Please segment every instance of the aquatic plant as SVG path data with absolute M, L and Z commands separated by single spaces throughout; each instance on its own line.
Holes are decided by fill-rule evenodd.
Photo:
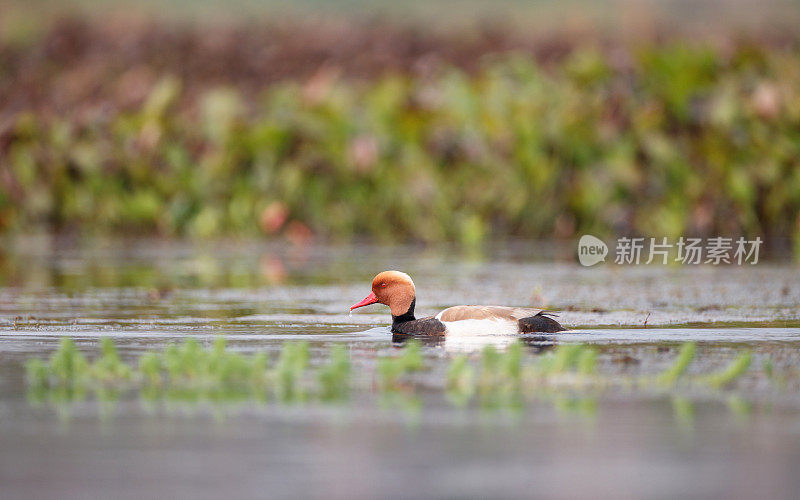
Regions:
M 424 367 L 424 361 L 422 355 L 422 343 L 414 338 L 405 342 L 402 355 L 397 359 L 401 365 L 404 372 L 413 372 L 422 370 Z
M 71 385 L 82 381 L 87 377 L 89 369 L 89 364 L 85 357 L 77 348 L 73 340 L 68 337 L 61 339 L 59 349 L 50 357 L 49 366 L 51 377 L 55 378 L 61 385 Z
M 34 387 L 44 387 L 49 384 L 50 372 L 49 366 L 40 359 L 30 359 L 25 363 L 26 374 L 26 378 L 29 384 Z
M 470 365 L 468 356 L 462 354 L 454 358 L 450 363 L 448 367 L 446 382 L 446 386 L 448 398 L 455 404 L 459 406 L 465 406 L 476 392 L 476 375 L 474 367 Z
M 401 377 L 410 373 L 422 370 L 424 366 L 421 343 L 415 339 L 411 339 L 403 343 L 400 356 L 388 356 L 382 357 L 377 360 L 376 369 L 378 376 L 378 386 L 382 389 L 394 389 L 399 387 Z
M 249 357 L 226 348 L 225 338 L 217 337 L 210 349 L 205 349 L 196 339 L 188 339 L 181 344 L 171 344 L 160 353 L 152 352 L 144 353 L 139 359 L 136 369 L 123 362 L 112 340 L 108 338 L 101 339 L 101 356 L 89 365 L 70 339 L 65 339 L 47 364 L 37 359 L 30 359 L 26 365 L 27 377 L 32 386 L 47 388 L 56 383 L 89 386 L 98 391 L 109 389 L 117 386 L 139 388 L 154 396 L 163 391 L 177 391 L 197 396 L 216 397 L 221 395 L 263 390 L 269 379 L 267 354 L 262 352 Z M 286 372 L 294 379 L 301 376 L 308 363 L 308 345 L 304 342 L 287 344 L 281 355 L 274 380 L 286 382 Z M 337 381 L 342 380 L 342 360 L 337 357 L 336 367 Z
M 726 400 L 726 404 L 732 414 L 742 421 L 747 421 L 751 415 L 752 411 L 752 403 L 734 394 L 730 394 Z
M 522 372 L 522 362 L 523 346 L 521 342 L 517 341 L 508 346 L 503 357 L 502 368 L 504 373 L 508 378 L 517 382 L 520 380 Z
M 290 372 L 296 374 L 302 373 L 308 366 L 310 355 L 308 341 L 297 341 L 295 342 L 288 342 L 284 344 L 277 364 L 275 368 L 277 372 Z
M 109 382 L 120 381 L 129 379 L 133 373 L 130 367 L 122 362 L 113 340 L 108 337 L 101 338 L 101 355 L 90 367 L 92 377 Z
M 480 369 L 477 381 L 477 391 L 481 406 L 485 408 L 520 408 L 522 404 L 522 343 L 514 342 L 504 351 L 498 351 L 493 345 L 486 346 L 481 353 Z
M 139 359 L 138 370 L 144 380 L 145 384 L 153 386 L 158 386 L 162 384 L 164 380 L 162 374 L 164 367 L 162 360 L 162 357 L 155 353 L 149 352 L 142 355 Z
M 297 392 L 297 383 L 299 379 L 308 366 L 309 358 L 309 344 L 305 341 L 298 341 L 284 344 L 278 362 L 275 367 L 274 372 L 274 379 L 276 383 L 277 392 L 282 400 L 289 400 L 302 395 Z
M 184 372 L 184 363 L 183 365 L 184 356 L 182 356 L 178 346 L 174 344 L 170 344 L 163 352 L 163 365 L 166 370 L 168 376 L 171 381 L 181 378 Z M 193 338 L 188 340 L 193 341 Z
M 397 388 L 398 381 L 402 373 L 402 365 L 398 362 L 396 358 L 386 357 L 382 357 L 377 360 L 376 369 L 378 376 L 378 386 L 383 389 Z
M 706 376 L 702 379 L 711 386 L 717 388 L 722 388 L 732 383 L 744 374 L 750 366 L 752 360 L 752 356 L 751 352 L 747 351 L 740 355 L 720 371 Z
M 596 349 L 584 347 L 579 354 L 577 358 L 577 372 L 582 375 L 589 376 L 596 374 L 597 360 L 597 353 Z
M 267 377 L 269 362 L 268 354 L 264 352 L 260 352 L 255 354 L 251 360 L 251 382 L 257 386 L 263 386 L 267 381 Z
M 657 377 L 658 382 L 669 385 L 675 384 L 678 379 L 682 376 L 695 356 L 696 352 L 696 342 L 687 342 L 683 344 L 682 343 L 678 356 L 674 362 L 670 367 Z
M 326 360 L 314 370 L 309 369 L 310 347 L 307 341 L 285 342 L 273 365 L 265 351 L 248 356 L 230 349 L 221 335 L 208 347 L 193 339 L 170 345 L 161 351 L 143 353 L 134 368 L 123 361 L 113 341 L 107 338 L 100 340 L 100 355 L 90 365 L 71 339 L 65 337 L 47 362 L 37 359 L 29 359 L 25 365 L 31 401 L 66 401 L 91 395 L 112 403 L 129 391 L 139 391 L 143 401 L 155 402 L 162 400 L 191 403 L 202 401 L 223 402 L 265 400 L 272 395 L 280 401 L 294 403 L 315 398 L 326 402 L 346 399 L 355 383 L 348 345 L 331 346 Z M 683 376 L 697 352 L 694 342 L 683 343 L 675 360 L 670 367 L 656 377 L 648 375 L 609 378 L 597 372 L 599 351 L 596 347 L 577 344 L 562 344 L 542 355 L 526 357 L 523 343 L 517 342 L 501 351 L 492 346 L 485 347 L 478 356 L 458 355 L 450 359 L 442 385 L 448 400 L 458 406 L 465 406 L 476 398 L 481 407 L 492 409 L 520 409 L 529 398 L 540 397 L 555 403 L 556 410 L 591 415 L 595 412 L 594 391 L 615 387 L 657 388 L 668 391 Z M 380 398 L 392 401 L 391 393 L 405 393 L 418 406 L 419 400 L 415 395 L 420 381 L 409 375 L 426 369 L 421 342 L 410 341 L 390 354 L 376 358 L 374 373 Z M 729 386 L 746 372 L 751 363 L 751 352 L 744 352 L 718 372 L 686 378 L 687 384 L 700 383 L 717 389 Z M 673 394 L 673 404 L 677 421 L 691 422 L 691 404 L 678 394 Z
M 695 411 L 692 402 L 684 396 L 676 395 L 671 398 L 674 417 L 681 427 L 685 429 L 691 429 L 694 424 L 695 416 Z
M 269 373 L 269 378 L 273 385 L 274 394 L 282 401 L 286 402 L 297 401 L 307 399 L 309 394 L 300 384 L 304 373 L 308 367 L 310 355 L 308 342 L 303 341 L 285 343 L 273 370 Z
M 555 355 L 551 366 L 550 367 L 550 371 L 554 373 L 560 373 L 568 371 L 576 366 L 584 347 L 579 344 L 564 344 L 555 349 Z
M 559 413 L 571 415 L 579 415 L 583 417 L 592 417 L 596 415 L 597 411 L 597 401 L 596 397 L 585 396 L 581 397 L 561 395 L 557 395 L 554 400 L 554 407 Z
M 478 381 L 478 393 L 484 395 L 491 394 L 496 392 L 502 381 L 502 376 L 500 371 L 502 364 L 502 357 L 500 352 L 492 345 L 487 345 L 481 352 L 481 360 Z
M 769 359 L 765 359 L 762 363 L 762 367 L 765 374 L 769 379 L 773 379 L 774 375 L 774 363 Z
M 346 396 L 349 390 L 351 368 L 349 350 L 347 346 L 341 345 L 334 345 L 329 352 L 329 360 L 327 364 L 320 368 L 317 376 L 319 385 L 319 391 L 321 399 L 326 400 L 340 399 Z

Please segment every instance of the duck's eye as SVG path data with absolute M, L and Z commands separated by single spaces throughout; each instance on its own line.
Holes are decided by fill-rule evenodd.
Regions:
M 384 282 L 379 285 L 382 287 L 382 288 L 387 286 L 388 285 Z

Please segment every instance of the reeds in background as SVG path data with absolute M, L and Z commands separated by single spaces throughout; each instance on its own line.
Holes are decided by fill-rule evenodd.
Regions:
M 0 226 L 5 231 L 47 230 L 199 237 L 283 235 L 300 242 L 314 235 L 335 240 L 363 236 L 382 241 L 458 241 L 470 245 L 491 238 L 569 238 L 583 233 L 658 236 L 759 235 L 786 247 L 800 243 L 800 60 L 795 35 L 728 38 L 722 43 L 674 37 L 615 44 L 601 38 L 553 36 L 549 42 L 512 38 L 478 38 L 485 44 L 423 34 L 417 47 L 409 33 L 363 29 L 346 37 L 363 43 L 321 50 L 318 38 L 307 47 L 301 37 L 291 44 L 284 31 L 248 29 L 208 33 L 204 40 L 197 31 L 161 31 L 157 26 L 131 27 L 116 39 L 110 30 L 57 26 L 26 43 L 2 46 L 0 153 Z M 387 43 L 375 49 L 370 39 Z

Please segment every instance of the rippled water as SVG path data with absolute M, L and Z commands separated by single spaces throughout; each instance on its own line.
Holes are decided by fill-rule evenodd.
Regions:
M 74 242 L 34 238 L 3 245 L 0 263 L 0 496 L 86 497 L 188 496 L 462 497 L 592 496 L 617 497 L 794 497 L 800 486 L 800 268 L 788 262 L 742 267 L 581 267 L 573 262 L 571 247 L 516 243 L 478 253 L 438 248 L 359 246 L 314 246 L 305 248 L 249 242 L 202 244 L 143 240 Z M 348 315 L 348 306 L 364 297 L 373 274 L 391 268 L 409 272 L 417 285 L 419 314 L 433 314 L 447 306 L 468 303 L 540 305 L 559 310 L 568 333 L 532 339 L 530 356 L 554 343 L 592 343 L 600 352 L 600 371 L 611 378 L 656 373 L 672 363 L 678 342 L 697 340 L 699 353 L 690 373 L 720 369 L 745 348 L 753 351 L 755 363 L 735 388 L 723 392 L 690 388 L 675 392 L 619 388 L 597 392 L 554 391 L 532 395 L 523 407 L 492 409 L 451 405 L 442 393 L 445 366 L 454 353 L 473 353 L 490 344 L 501 347 L 514 339 L 493 336 L 454 338 L 423 348 L 430 369 L 422 375 L 420 392 L 387 396 L 369 389 L 376 358 L 393 350 L 386 309 L 376 305 Z M 137 399 L 34 404 L 26 396 L 22 365 L 30 356 L 47 357 L 64 335 L 75 338 L 80 349 L 94 353 L 99 337 L 114 336 L 125 360 L 134 360 L 142 353 L 191 336 L 209 343 L 223 333 L 234 350 L 277 352 L 284 342 L 300 338 L 311 342 L 313 363 L 334 343 L 348 343 L 361 388 L 348 402 L 336 405 L 245 401 L 224 404 L 175 402 L 149 404 Z M 769 359 L 780 378 L 770 379 L 762 368 Z

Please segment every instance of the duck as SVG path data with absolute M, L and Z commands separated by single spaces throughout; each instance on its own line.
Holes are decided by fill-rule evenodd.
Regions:
M 364 299 L 350 307 L 350 311 L 376 303 L 388 306 L 392 316 L 392 333 L 420 337 L 439 337 L 456 334 L 461 335 L 481 335 L 492 334 L 505 335 L 525 333 L 555 333 L 566 329 L 552 318 L 553 313 L 542 309 L 519 307 L 499 306 L 463 305 L 450 307 L 433 316 L 417 319 L 415 315 L 416 289 L 411 277 L 406 273 L 394 270 L 377 273 L 372 282 L 372 290 Z

